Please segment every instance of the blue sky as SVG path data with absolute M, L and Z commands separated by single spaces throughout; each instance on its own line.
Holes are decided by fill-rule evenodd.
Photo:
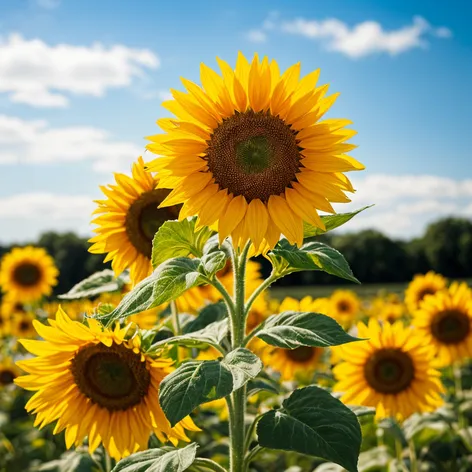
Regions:
M 348 208 L 376 202 L 376 208 L 356 221 L 350 228 L 377 227 L 398 238 L 419 235 L 427 223 L 443 215 L 472 216 L 472 167 L 468 139 L 471 119 L 472 35 L 470 31 L 471 3 L 466 1 L 433 2 L 421 1 L 290 1 L 191 2 L 58 0 L 1 0 L 0 13 L 0 243 L 31 240 L 46 229 L 67 230 L 88 234 L 92 200 L 100 195 L 97 185 L 112 182 L 112 171 L 124 171 L 143 150 L 145 136 L 156 132 L 155 120 L 167 114 L 160 104 L 171 88 L 181 88 L 180 75 L 197 82 L 200 62 L 216 67 L 216 55 L 234 64 L 238 49 L 250 56 L 255 52 L 277 59 L 282 68 L 301 60 L 303 73 L 321 67 L 321 81 L 331 83 L 330 90 L 342 92 L 330 116 L 351 118 L 357 131 L 355 155 L 368 169 L 353 179 L 359 191 Z

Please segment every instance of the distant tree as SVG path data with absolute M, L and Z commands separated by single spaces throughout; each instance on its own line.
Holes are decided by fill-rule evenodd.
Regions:
M 460 278 L 472 276 L 472 222 L 468 220 L 459 218 L 446 218 L 429 225 L 421 242 L 430 268 L 448 277 Z
M 334 247 L 340 251 L 347 260 L 356 276 L 361 282 L 366 283 L 397 282 L 407 280 L 410 276 L 410 269 L 408 255 L 402 243 L 392 240 L 378 231 L 370 230 L 365 230 L 357 233 L 351 233 L 334 236 L 332 242 Z
M 45 248 L 54 259 L 60 272 L 59 282 L 55 289 L 55 294 L 59 294 L 67 292 L 73 285 L 87 277 L 93 273 L 110 266 L 103 264 L 104 255 L 95 255 L 88 252 L 89 244 L 86 239 L 79 237 L 72 232 L 60 234 L 53 232 L 47 232 L 40 236 L 37 245 Z

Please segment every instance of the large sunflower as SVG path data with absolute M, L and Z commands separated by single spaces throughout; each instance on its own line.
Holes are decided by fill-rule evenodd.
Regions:
M 137 283 L 152 273 L 151 259 L 153 238 L 158 229 L 165 221 L 176 219 L 180 208 L 176 206 L 170 206 L 164 209 L 158 209 L 158 206 L 170 192 L 168 190 L 156 189 L 158 179 L 145 171 L 142 156 L 132 165 L 132 176 L 116 173 L 115 178 L 116 184 L 100 187 L 107 199 L 103 200 L 97 200 L 98 207 L 93 213 L 100 215 L 91 222 L 99 226 L 93 231 L 98 234 L 89 240 L 93 245 L 89 248 L 89 252 L 98 254 L 107 253 L 105 262 L 111 260 L 113 270 L 117 276 L 127 268 L 130 268 L 130 276 L 133 283 Z
M 439 365 L 446 366 L 454 362 L 472 357 L 472 293 L 467 284 L 454 282 L 449 288 L 437 292 L 425 298 L 420 307 L 414 314 L 413 323 L 436 351 Z
M 358 333 L 361 338 L 368 338 L 368 341 L 344 345 L 339 349 L 343 360 L 333 371 L 338 382 L 334 387 L 335 391 L 344 392 L 341 400 L 347 404 L 362 405 L 375 407 L 377 418 L 389 417 L 406 418 L 416 412 L 432 411 L 442 404 L 441 394 L 443 390 L 440 380 L 440 373 L 431 367 L 432 351 L 425 342 L 425 338 L 410 328 L 405 328 L 401 322 L 397 322 L 392 325 L 388 323 L 382 327 L 376 320 L 371 319 L 368 325 L 358 324 Z
M 443 276 L 432 271 L 430 271 L 424 275 L 420 274 L 416 275 L 409 284 L 405 292 L 405 302 L 410 313 L 411 314 L 418 309 L 423 299 L 428 295 L 432 295 L 446 287 L 447 281 Z
M 361 164 L 346 154 L 357 146 L 345 142 L 356 134 L 353 130 L 343 128 L 352 122 L 342 119 L 321 120 L 339 94 L 326 96 L 328 85 L 316 86 L 320 70 L 309 73 L 299 81 L 300 63 L 295 64 L 281 74 L 277 63 L 264 57 L 262 61 L 255 55 L 251 63 L 240 53 L 234 70 L 223 60 L 218 60 L 222 75 L 201 64 L 201 87 L 186 79 L 182 79 L 187 92 L 172 91 L 174 100 L 164 101 L 163 106 L 177 117 L 158 120 L 158 124 L 165 133 L 149 137 L 148 150 L 161 156 L 148 164 L 148 171 L 158 171 L 160 176 L 158 187 L 174 189 L 160 207 L 183 203 L 180 218 L 198 214 L 200 224 L 217 226 L 221 241 L 231 234 L 234 245 L 243 246 L 249 238 L 257 249 L 274 248 L 282 232 L 292 243 L 300 245 L 303 239 L 303 220 L 324 229 L 318 210 L 334 213 L 330 202 L 349 202 L 344 191 L 353 191 L 352 185 L 342 172 L 364 169 Z
M 51 256 L 42 248 L 28 246 L 21 248 L 15 248 L 4 256 L 0 264 L 0 288 L 12 298 L 23 302 L 29 302 L 36 301 L 43 296 L 47 296 L 51 294 L 53 286 L 57 284 L 58 271 Z
M 171 360 L 162 358 L 152 359 L 141 351 L 139 336 L 125 341 L 126 328 L 104 331 L 96 320 L 88 319 L 89 326 L 71 320 L 60 308 L 54 320 L 49 320 L 50 327 L 35 321 L 35 327 L 44 341 L 34 341 L 22 340 L 23 347 L 38 357 L 16 363 L 29 374 L 18 378 L 14 381 L 22 387 L 36 392 L 26 405 L 26 409 L 36 415 L 35 425 L 42 427 L 57 420 L 54 435 L 65 429 L 66 447 L 79 446 L 88 435 L 90 454 L 102 443 L 112 457 L 117 460 L 138 450 L 146 449 L 152 431 L 163 442 L 170 440 L 174 445 L 180 440 L 188 441 L 185 430 L 198 430 L 189 416 L 172 428 L 158 403 L 158 392 L 161 380 L 172 371 Z

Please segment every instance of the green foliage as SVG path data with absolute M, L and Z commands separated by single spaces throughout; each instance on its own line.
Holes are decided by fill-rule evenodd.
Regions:
M 196 443 L 192 443 L 184 448 L 176 449 L 168 448 L 152 449 L 145 451 L 136 453 L 120 461 L 111 472 L 183 472 L 189 468 L 195 460 L 198 446 Z
M 180 257 L 186 257 L 190 255 L 199 258 L 203 256 L 203 248 L 213 232 L 209 228 L 205 226 L 196 231 L 195 228 L 197 217 L 191 217 L 180 221 L 178 220 L 164 222 L 155 235 L 153 240 L 152 261 L 153 269 L 169 259 Z
M 280 266 L 280 262 L 276 259 L 283 259 L 288 263 L 288 267 L 285 269 L 286 273 L 307 270 L 323 271 L 336 276 L 358 283 L 360 283 L 354 276 L 347 262 L 341 253 L 325 244 L 316 241 L 312 241 L 305 243 L 299 248 L 295 245 L 290 245 L 286 239 L 282 239 L 277 245 L 269 254 L 270 259 L 273 261 L 274 265 Z
M 234 391 L 242 387 L 249 380 L 256 377 L 262 368 L 262 364 L 258 357 L 248 350 L 243 348 L 239 348 L 226 355 L 222 360 L 204 361 L 192 361 L 186 362 L 164 379 L 161 385 L 159 397 L 162 408 L 167 418 L 173 426 L 189 414 L 199 405 L 225 397 Z
M 337 228 L 343 225 L 352 219 L 353 217 L 367 209 L 372 207 L 374 205 L 369 205 L 371 206 L 366 206 L 356 211 L 347 213 L 340 213 L 332 215 L 323 215 L 320 217 L 324 224 L 325 224 L 326 230 L 323 230 L 308 223 L 304 221 L 304 238 L 308 238 L 319 235 L 324 234 Z
M 213 268 L 218 267 L 218 264 L 207 262 L 205 266 L 200 259 L 191 259 L 181 257 L 170 259 L 162 264 L 148 277 L 139 283 L 131 292 L 126 295 L 118 306 L 112 313 L 101 320 L 109 324 L 115 320 L 124 318 L 131 315 L 144 311 L 175 299 L 181 295 L 187 290 L 194 287 L 205 283 L 207 279 L 204 276 L 209 274 L 205 270 L 210 266 Z
M 261 330 L 257 332 L 257 336 L 267 343 L 281 348 L 292 349 L 302 346 L 321 347 L 334 346 L 360 340 L 346 333 L 343 329 L 334 319 L 322 314 L 306 312 L 295 312 L 291 311 L 275 315 L 270 316 L 264 323 Z
M 360 426 L 354 413 L 348 408 L 326 391 L 314 386 L 311 386 L 294 391 L 289 398 L 284 401 L 280 410 L 273 410 L 264 414 L 257 425 L 257 433 L 259 444 L 264 447 L 292 451 L 320 457 L 339 464 L 351 472 L 357 471 L 357 463 L 362 439 Z
M 108 268 L 99 272 L 97 272 L 88 277 L 77 284 L 67 293 L 59 296 L 60 299 L 70 300 L 88 298 L 97 296 L 103 293 L 121 291 L 126 283 L 129 283 L 129 277 L 127 272 L 125 272 L 118 277 L 115 277 L 114 272 Z
M 181 335 L 171 337 L 158 342 L 153 345 L 150 350 L 152 352 L 167 344 L 175 344 L 185 346 L 191 348 L 205 348 L 209 346 L 212 346 L 219 350 L 221 349 L 220 344 L 227 335 L 229 331 L 227 318 L 222 320 L 212 323 L 200 330 Z
M 205 306 L 198 314 L 198 316 L 194 317 L 187 323 L 183 327 L 183 334 L 186 334 L 201 330 L 210 324 L 223 319 L 228 316 L 227 308 L 223 302 L 219 302 Z

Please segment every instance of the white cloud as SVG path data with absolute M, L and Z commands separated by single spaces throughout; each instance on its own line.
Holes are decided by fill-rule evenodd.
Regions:
M 345 205 L 338 205 L 337 210 L 341 212 L 350 211 L 372 203 L 376 205 L 357 216 L 342 229 L 346 231 L 354 231 L 362 229 L 376 229 L 390 236 L 405 239 L 421 235 L 428 224 L 440 218 L 448 216 L 472 217 L 472 207 L 469 203 L 472 196 L 472 179 L 459 180 L 429 175 L 405 175 L 399 176 L 374 174 L 363 177 L 353 177 L 354 187 L 359 190 L 352 196 L 352 203 Z
M 0 115 L 0 164 L 48 164 L 56 162 L 70 162 L 88 160 L 93 161 L 93 169 L 98 172 L 128 171 L 131 163 L 143 152 L 143 148 L 131 142 L 120 141 L 103 129 L 85 126 L 51 127 L 45 120 L 38 120 L 30 121 L 15 117 Z
M 267 35 L 264 31 L 260 30 L 252 30 L 248 31 L 246 36 L 249 41 L 258 43 L 265 42 L 267 39 Z
M 121 45 L 114 45 L 108 48 L 99 43 L 88 46 L 78 46 L 65 44 L 49 45 L 38 39 L 28 40 L 15 33 L 5 39 L 0 38 L 0 93 L 7 93 L 11 101 L 37 107 L 66 107 L 69 102 L 69 94 L 101 97 L 111 88 L 119 88 L 129 86 L 135 78 L 144 77 L 146 69 L 156 69 L 160 66 L 159 58 L 149 49 L 134 49 Z
M 59 195 L 48 192 L 38 192 L 21 194 L 0 198 L 0 226 L 2 230 L 0 234 L 0 243 L 5 243 L 34 241 L 43 231 L 73 231 L 80 235 L 87 236 L 91 234 L 91 214 L 95 206 L 92 197 L 81 195 Z
M 434 28 L 423 18 L 418 16 L 413 18 L 412 24 L 393 30 L 386 30 L 380 23 L 373 21 L 366 21 L 355 25 L 351 27 L 341 20 L 334 18 L 323 20 L 312 20 L 301 18 L 289 21 L 277 22 L 277 15 L 271 14 L 263 23 L 260 29 L 250 31 L 247 37 L 252 37 L 254 42 L 259 38 L 266 37 L 269 30 L 279 29 L 286 33 L 306 37 L 310 39 L 322 41 L 328 50 L 339 52 L 353 58 L 358 58 L 377 53 L 386 53 L 394 56 L 414 48 L 424 48 L 428 46 L 427 37 L 432 36 L 439 38 L 448 38 L 452 36 L 452 32 L 446 27 Z

